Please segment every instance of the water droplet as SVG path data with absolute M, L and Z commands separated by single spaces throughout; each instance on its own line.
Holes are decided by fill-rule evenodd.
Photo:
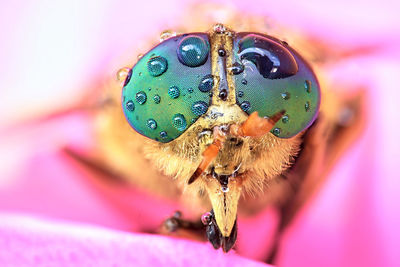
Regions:
M 166 30 L 162 32 L 161 31 L 160 38 L 160 42 L 162 42 L 167 39 L 171 37 L 176 36 L 176 32 L 174 32 L 170 30 Z
M 288 115 L 284 115 L 282 118 L 282 122 L 284 123 L 288 123 L 289 121 L 289 116 Z
M 214 84 L 213 76 L 209 74 L 209 75 L 204 76 L 200 83 L 198 87 L 201 92 L 209 92 L 212 88 Z
M 162 74 L 168 69 L 168 64 L 167 60 L 163 57 L 159 56 L 155 56 L 155 57 L 150 58 L 147 64 L 147 68 L 150 75 L 154 77 L 160 76 Z
M 124 87 L 129 81 L 131 77 L 132 71 L 130 68 L 126 67 L 122 68 L 117 72 L 117 80 L 122 83 L 122 82 L 126 82 L 124 84 Z
M 247 80 L 246 79 L 242 79 L 241 83 L 244 85 L 247 85 Z
M 136 96 L 136 100 L 140 105 L 141 103 L 141 105 L 145 103 L 147 99 L 147 96 L 145 92 L 141 91 L 137 93 Z
M 226 89 L 220 89 L 222 90 L 218 93 L 220 94 L 218 95 L 221 100 L 225 101 L 227 99 L 228 93 Z
M 159 134 L 162 139 L 164 139 L 168 137 L 168 135 L 166 131 L 161 131 L 160 134 Z
M 137 56 L 137 60 L 140 60 L 143 56 L 143 54 L 139 53 Z
M 194 117 L 192 120 L 191 118 L 191 123 L 195 123 L 196 121 L 196 119 Z
M 209 225 L 211 222 L 212 215 L 211 212 L 207 212 L 205 213 L 201 216 L 201 220 L 204 225 Z
M 307 113 L 310 109 L 310 103 L 308 100 L 305 104 L 305 110 Z
M 191 88 L 189 88 L 186 90 L 190 93 L 193 93 L 194 89 L 193 91 L 193 88 L 189 87 Z
M 175 99 L 179 97 L 180 93 L 180 91 L 178 87 L 176 86 L 171 86 L 168 91 L 168 95 L 173 99 Z
M 147 122 L 147 127 L 153 130 L 155 130 L 157 128 L 157 124 L 155 120 L 153 119 L 148 119 Z
M 207 42 L 202 38 L 198 36 L 194 35 L 190 35 L 183 38 L 180 43 L 177 49 L 177 55 L 180 62 L 185 65 L 191 67 L 197 67 L 203 65 L 207 61 L 209 50 L 209 46 Z
M 244 92 L 243 91 L 239 91 L 238 94 L 239 97 L 243 97 L 244 96 Z
M 237 62 L 236 62 L 232 64 L 232 66 L 228 68 L 228 70 L 231 74 L 236 75 L 237 75 L 243 72 L 244 70 L 244 65 L 241 64 Z
M 126 104 L 126 109 L 130 111 L 134 111 L 135 107 L 135 106 L 132 100 L 129 100 Z
M 305 89 L 307 93 L 310 93 L 311 91 L 311 81 L 307 80 L 306 80 L 304 84 Z
M 161 97 L 159 95 L 155 95 L 153 98 L 154 102 L 157 104 L 159 104 L 161 100 Z
M 225 193 L 229 192 L 229 187 L 226 186 L 222 186 L 221 189 L 221 191 Z
M 207 112 L 208 106 L 205 102 L 201 101 L 198 101 L 194 103 L 191 108 L 192 111 L 195 115 L 200 116 Z
M 218 23 L 213 26 L 213 30 L 217 33 L 224 33 L 226 31 L 226 27 L 222 24 L 220 23 Z
M 218 55 L 221 57 L 225 57 L 226 53 L 226 51 L 222 48 L 221 47 L 218 51 Z
M 281 129 L 279 128 L 274 128 L 273 133 L 275 136 L 279 136 L 281 132 Z
M 246 112 L 250 110 L 251 106 L 249 102 L 247 101 L 243 101 L 245 102 L 242 102 L 240 106 L 242 110 Z
M 182 132 L 183 131 L 186 129 L 187 125 L 186 119 L 185 119 L 184 115 L 180 114 L 175 114 L 173 117 L 172 121 L 173 125 L 177 130 Z
M 281 93 L 281 97 L 285 100 L 291 99 L 290 98 L 290 93 L 288 92 L 283 92 L 285 93 Z

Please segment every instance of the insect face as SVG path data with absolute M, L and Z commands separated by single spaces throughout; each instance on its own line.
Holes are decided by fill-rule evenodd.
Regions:
M 286 44 L 272 37 L 256 33 L 236 33 L 220 26 L 208 33 L 193 33 L 176 36 L 166 40 L 145 54 L 131 70 L 123 87 L 122 100 L 124 113 L 129 123 L 137 132 L 155 141 L 148 144 L 147 156 L 167 174 L 176 176 L 191 186 L 208 193 L 213 209 L 213 216 L 216 226 L 209 229 L 212 233 L 217 229 L 222 237 L 216 240 L 225 240 L 229 249 L 233 245 L 232 236 L 237 234 L 233 230 L 236 224 L 237 203 L 243 190 L 253 190 L 262 186 L 264 182 L 280 174 L 287 168 L 299 149 L 301 132 L 307 129 L 315 119 L 319 108 L 320 92 L 316 78 L 309 66 L 297 53 Z

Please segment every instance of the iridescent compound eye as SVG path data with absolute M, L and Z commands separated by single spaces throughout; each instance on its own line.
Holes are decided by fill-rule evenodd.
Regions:
M 130 125 L 139 133 L 154 140 L 162 142 L 168 142 L 177 138 L 189 128 L 200 116 L 206 112 L 210 104 L 210 97 L 209 92 L 213 86 L 213 78 L 211 74 L 210 46 L 208 35 L 203 33 L 193 33 L 173 37 L 159 44 L 142 57 L 131 70 L 123 88 L 122 101 L 124 113 Z
M 271 132 L 275 135 L 282 138 L 288 138 L 297 134 L 310 126 L 315 119 L 319 108 L 320 100 L 320 89 L 314 73 L 304 60 L 291 48 L 287 44 L 283 44 L 278 40 L 272 37 L 254 33 L 237 33 L 234 42 L 234 62 L 232 68 L 232 74 L 234 75 L 237 103 L 248 115 L 258 110 L 259 115 L 265 117 L 271 116 L 282 110 L 287 111 Z

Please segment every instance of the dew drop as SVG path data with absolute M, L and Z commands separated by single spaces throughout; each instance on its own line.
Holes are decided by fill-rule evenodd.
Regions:
M 218 95 L 221 100 L 225 101 L 227 99 L 228 93 L 226 89 L 220 89 L 222 90 L 218 93 L 220 94 Z
M 238 94 L 239 97 L 243 97 L 244 96 L 244 92 L 243 91 L 239 91 Z
M 201 92 L 209 92 L 212 88 L 214 84 L 213 76 L 209 74 L 209 75 L 204 76 L 200 83 L 198 87 Z
M 155 95 L 153 98 L 154 102 L 157 104 L 159 104 L 161 100 L 161 97 L 159 95 Z
M 164 139 L 168 137 L 168 135 L 166 131 L 161 131 L 160 134 L 159 134 L 162 139 Z
M 184 115 L 178 113 L 174 115 L 172 121 L 173 125 L 177 130 L 182 132 L 183 131 L 186 129 L 187 125 L 186 119 L 185 119 Z
M 160 42 L 162 42 L 171 37 L 176 36 L 176 32 L 170 30 L 166 30 L 162 32 L 161 31 L 160 38 Z
M 281 129 L 279 128 L 274 128 L 273 133 L 275 136 L 279 136 L 281 132 Z
M 250 110 L 251 106 L 249 102 L 247 101 L 243 101 L 245 102 L 242 102 L 240 106 L 242 110 L 246 112 Z
M 213 30 L 217 33 L 224 33 L 226 31 L 226 27 L 222 24 L 220 23 L 218 23 L 213 26 Z
M 285 100 L 291 99 L 290 98 L 290 93 L 288 92 L 283 92 L 285 93 L 281 93 L 281 97 Z
M 221 191 L 225 193 L 229 192 L 229 187 L 226 186 L 222 186 L 221 189 Z
M 195 115 L 200 116 L 207 112 L 208 106 L 205 102 L 201 101 L 198 101 L 194 103 L 191 108 L 192 111 Z
M 143 54 L 139 53 L 137 56 L 137 60 L 140 60 L 143 56 Z
M 134 111 L 135 107 L 135 106 L 132 100 L 129 100 L 126 104 L 126 109 L 130 111 Z
M 126 67 L 122 68 L 117 72 L 117 80 L 122 83 L 122 82 L 126 82 L 124 84 L 124 87 L 129 81 L 131 77 L 132 71 L 130 68 Z
M 147 96 L 145 92 L 141 91 L 137 93 L 136 96 L 136 101 L 141 105 L 145 103 L 147 99 Z
M 153 130 L 155 130 L 157 128 L 157 124 L 155 120 L 153 119 L 148 119 L 147 122 L 147 127 Z
M 177 51 L 177 55 L 180 62 L 185 65 L 189 67 L 197 67 L 203 65 L 207 61 L 209 50 L 209 46 L 207 42 L 201 37 L 194 35 L 188 35 L 182 39 L 178 46 Z
M 193 91 L 193 88 L 189 87 L 191 88 L 189 88 L 186 90 L 190 93 L 193 93 L 194 89 Z
M 304 84 L 305 89 L 307 93 L 311 93 L 311 81 L 307 80 L 306 80 Z
M 244 85 L 247 85 L 247 80 L 246 79 L 242 79 L 241 83 Z
M 155 57 L 150 58 L 147 64 L 147 68 L 150 75 L 154 77 L 156 77 L 162 75 L 168 68 L 168 64 L 167 60 L 163 57 L 159 56 L 155 56 Z
M 243 72 L 244 70 L 244 65 L 241 64 L 237 62 L 235 62 L 235 64 L 234 62 L 230 68 L 228 68 L 228 70 L 229 72 L 234 75 L 237 75 Z
M 305 110 L 307 113 L 310 109 L 310 103 L 308 100 L 305 104 Z
M 168 91 L 168 95 L 173 99 L 175 99 L 179 97 L 180 93 L 180 91 L 178 87 L 176 86 L 171 86 Z
M 282 122 L 284 123 L 288 123 L 289 121 L 289 116 L 288 115 L 284 115 L 282 118 Z

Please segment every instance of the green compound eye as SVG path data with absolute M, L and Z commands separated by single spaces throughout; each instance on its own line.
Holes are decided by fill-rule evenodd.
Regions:
M 246 113 L 250 114 L 256 111 L 263 117 L 271 116 L 282 110 L 286 110 L 285 114 L 270 132 L 276 136 L 283 138 L 289 138 L 295 135 L 309 127 L 315 119 L 320 106 L 320 89 L 314 73 L 304 60 L 292 49 L 286 44 L 272 37 L 254 33 L 238 33 L 234 41 L 234 55 L 233 72 L 235 83 L 236 95 L 237 103 Z
M 122 98 L 123 110 L 129 124 L 139 133 L 154 140 L 165 143 L 174 140 L 184 132 L 202 115 L 207 111 L 210 104 L 210 92 L 214 84 L 211 72 L 210 47 L 208 34 L 202 33 L 192 33 L 192 34 L 173 37 L 159 44 L 142 57 L 131 70 L 123 88 Z

